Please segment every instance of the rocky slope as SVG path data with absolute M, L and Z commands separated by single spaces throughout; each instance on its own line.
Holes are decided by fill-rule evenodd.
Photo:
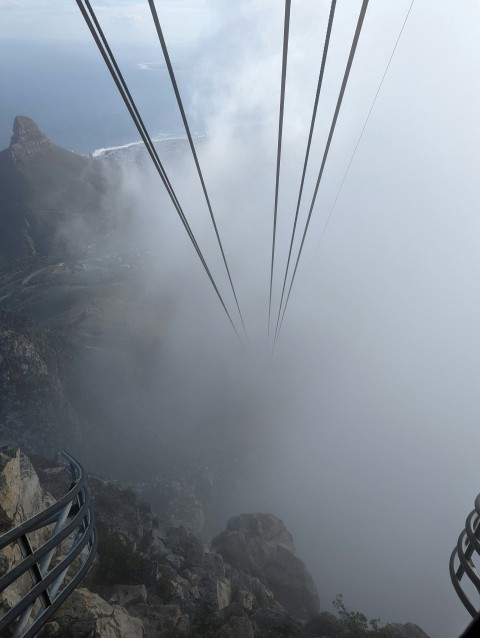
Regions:
M 99 534 L 98 556 L 85 581 L 62 606 L 43 631 L 44 638 L 144 638 L 184 636 L 194 638 L 263 638 L 323 636 L 335 638 L 346 635 L 341 620 L 328 613 L 318 615 L 318 595 L 308 570 L 296 553 L 291 536 L 279 519 L 269 514 L 252 514 L 235 517 L 211 544 L 206 544 L 183 527 L 167 525 L 131 491 L 109 481 L 89 476 L 88 482 Z M 36 471 L 28 458 L 15 448 L 3 448 L 0 452 L 0 533 L 38 512 L 67 488 L 60 465 L 39 457 L 33 459 Z M 371 633 L 371 637 L 427 638 L 421 629 L 412 624 L 388 626 L 388 633 Z M 0 597 L 0 614 L 9 608 L 27 588 L 27 581 Z M 6 571 L 21 558 L 14 547 L 0 554 L 2 572 Z M 34 547 L 45 541 L 41 538 L 31 539 Z M 324 633 L 328 626 L 336 628 L 334 633 Z
M 89 459 L 92 468 L 107 456 L 118 469 L 124 464 L 122 449 L 126 447 L 145 464 L 144 450 L 158 451 L 160 444 L 154 413 L 155 390 L 148 385 L 160 358 L 164 336 L 171 312 L 171 300 L 156 287 L 147 285 L 148 258 L 145 251 L 139 252 L 129 220 L 132 206 L 122 186 L 123 170 L 120 165 L 75 154 L 53 144 L 28 117 L 18 116 L 14 122 L 10 147 L 0 152 L 0 406 L 0 442 L 21 444 L 32 451 L 52 452 L 68 442 L 71 451 Z M 141 424 L 141 431 L 131 435 L 133 420 Z
M 120 183 L 121 173 L 115 166 L 73 153 L 54 145 L 29 117 L 17 116 L 14 121 L 10 147 L 0 152 L 0 262 L 29 258 L 43 254 L 55 255 L 80 253 L 99 235 L 103 237 L 114 228 L 114 213 L 117 209 L 114 195 Z
M 145 286 L 149 265 L 146 252 L 131 247 L 130 203 L 121 188 L 122 170 L 118 165 L 74 154 L 53 144 L 28 117 L 16 117 L 10 147 L 0 152 L 0 444 L 13 446 L 0 454 L 0 533 L 35 513 L 65 489 L 60 467 L 43 456 L 53 456 L 62 446 L 86 462 L 90 471 L 129 481 L 130 489 L 121 488 L 115 481 L 88 477 L 100 533 L 98 560 L 84 584 L 65 604 L 45 635 L 61 637 L 173 636 L 222 637 L 335 636 L 344 627 L 325 613 L 308 624 L 307 619 L 318 611 L 318 594 L 307 569 L 297 555 L 290 535 L 278 518 L 265 514 L 242 515 L 231 520 L 224 532 L 207 545 L 223 503 L 231 501 L 244 470 L 242 464 L 251 451 L 246 442 L 244 416 L 235 408 L 231 426 L 223 415 L 190 435 L 190 450 L 186 450 L 185 435 L 176 435 L 156 416 L 161 412 L 159 387 L 151 380 L 159 376 L 164 336 L 170 321 L 172 302 L 154 286 Z M 17 548 L 0 554 L 0 574 L 20 559 Z M 28 587 L 28 577 L 18 590 L 1 599 L 4 610 Z M 403 638 L 424 638 L 404 625 L 394 630 Z M 18 444 L 31 456 L 37 472 L 17 448 Z
M 122 185 L 123 168 L 113 161 L 85 157 L 60 148 L 47 139 L 32 120 L 21 115 L 15 119 L 11 145 L 0 153 L 0 443 L 21 445 L 26 451 L 52 454 L 63 447 L 83 458 L 90 469 L 128 480 L 143 481 L 145 497 L 162 503 L 173 492 L 183 495 L 181 511 L 171 511 L 172 520 L 180 519 L 197 532 L 210 524 L 205 515 L 214 484 L 218 496 L 231 479 L 233 465 L 219 445 L 218 430 L 225 441 L 225 419 L 199 441 L 191 435 L 193 454 L 186 455 L 185 437 L 180 438 L 166 419 L 159 423 L 163 411 L 161 377 L 165 336 L 172 321 L 173 302 L 151 275 L 152 259 L 148 248 L 136 239 L 130 219 L 132 204 Z M 230 478 L 225 476 L 223 466 L 227 467 Z M 216 459 L 209 451 L 215 446 Z

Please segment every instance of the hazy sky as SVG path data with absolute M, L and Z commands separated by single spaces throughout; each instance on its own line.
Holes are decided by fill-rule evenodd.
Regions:
M 448 557 L 480 486 L 477 449 L 480 444 L 480 304 L 478 298 L 480 232 L 478 163 L 480 96 L 478 83 L 480 3 L 476 1 L 417 0 L 322 244 L 315 247 L 411 0 L 371 0 L 351 77 L 278 351 L 272 363 L 252 356 L 238 365 L 229 329 L 173 217 L 163 222 L 164 240 L 160 271 L 175 275 L 179 312 L 169 349 L 186 369 L 204 372 L 203 364 L 262 385 L 269 402 L 268 424 L 258 424 L 258 481 L 241 506 L 268 509 L 284 518 L 316 578 L 324 608 L 341 591 L 349 605 L 385 620 L 416 622 L 433 637 L 457 636 L 469 620 L 448 579 Z M 265 349 L 283 10 L 280 0 L 157 2 L 169 41 L 198 52 L 189 117 L 206 117 L 210 136 L 201 159 L 254 344 L 253 352 Z M 293 3 L 286 104 L 275 300 L 286 255 L 326 25 L 327 1 L 299 0 Z M 0 1 L 0 38 L 89 40 L 74 2 Z M 309 201 L 359 9 L 359 0 L 339 0 L 305 197 Z M 154 38 L 144 2 L 97 2 L 98 14 L 117 47 Z M 173 175 L 224 290 L 228 290 L 192 168 L 186 161 Z M 132 190 L 150 194 L 145 185 L 131 184 Z
M 0 0 L 0 8 L 2 19 L 0 26 L 0 37 L 30 39 L 65 40 L 74 41 L 84 38 L 85 25 L 75 2 L 71 0 Z M 205 0 L 167 0 L 161 3 L 162 18 L 173 42 L 194 44 L 201 35 L 209 31 L 216 21 L 216 3 Z M 112 40 L 117 40 L 124 43 L 141 42 L 154 32 L 147 2 L 101 0 L 93 3 L 104 28 L 108 29 Z

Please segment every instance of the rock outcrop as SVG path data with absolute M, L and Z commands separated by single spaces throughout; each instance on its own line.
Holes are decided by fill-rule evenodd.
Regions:
M 47 152 L 51 147 L 51 143 L 48 139 L 40 130 L 33 120 L 25 116 L 17 116 L 14 121 L 13 128 L 13 133 L 10 145 L 11 156 L 14 161 L 26 162 L 37 154 Z
M 60 447 L 68 447 L 77 451 L 81 451 L 81 439 L 78 416 L 68 399 L 63 372 L 72 352 L 64 339 L 38 327 L 16 315 L 0 310 L 0 439 L 3 445 L 21 445 L 24 450 L 42 449 L 44 453 L 51 454 Z
M 345 629 L 341 620 L 327 612 L 314 616 L 319 606 L 316 590 L 306 568 L 296 554 L 290 533 L 279 519 L 269 514 L 242 515 L 231 520 L 226 531 L 216 538 L 214 545 L 229 555 L 229 563 L 211 546 L 202 542 L 186 528 L 162 525 L 149 506 L 139 501 L 134 492 L 113 482 L 89 476 L 88 485 L 96 518 L 99 541 L 97 557 L 85 581 L 66 601 L 42 631 L 41 638 L 229 638 L 313 638 L 319 635 L 334 638 Z M 34 465 L 16 448 L 0 448 L 0 532 L 5 531 L 39 511 L 64 492 L 66 481 L 60 464 L 33 456 Z M 9 609 L 31 586 L 28 577 L 0 596 L 0 615 Z M 390 624 L 391 634 L 397 638 L 428 638 L 415 624 Z M 0 552 L 0 570 L 5 573 L 22 558 L 14 546 Z M 311 607 L 314 615 L 308 623 L 298 621 L 301 612 L 305 616 Z M 46 540 L 32 537 L 35 547 Z
M 147 504 L 139 502 L 134 492 L 113 482 L 89 476 L 88 484 L 96 519 L 99 540 L 96 560 L 82 587 L 75 592 L 55 615 L 44 631 L 45 636 L 67 638 L 117 638 L 121 636 L 153 638 L 170 635 L 200 636 L 251 637 L 261 627 L 268 628 L 287 623 L 299 630 L 300 626 L 275 598 L 272 592 L 260 579 L 225 565 L 221 556 L 183 527 L 163 526 Z M 30 462 L 18 449 L 8 448 L 0 453 L 0 498 L 3 526 L 8 529 L 42 509 L 52 500 L 45 487 L 57 498 L 66 490 L 65 479 L 60 465 L 38 457 L 33 458 L 41 481 Z M 29 589 L 28 575 L 19 587 L 10 588 L 10 597 L 0 598 L 0 611 L 6 611 Z M 0 553 L 2 567 L 7 571 L 22 558 L 14 546 L 11 553 Z
M 428 638 L 427 634 L 419 627 L 413 623 L 399 624 L 401 623 L 390 623 L 388 626 L 394 638 Z
M 37 475 L 28 458 L 20 452 L 18 448 L 6 448 L 0 448 L 0 535 L 8 531 L 46 508 L 52 501 L 51 497 L 41 489 Z M 31 580 L 29 574 L 24 574 L 18 580 L 15 587 L 9 587 L 0 594 L 0 617 L 16 604 L 29 590 L 31 586 Z M 0 551 L 0 575 L 6 573 L 23 558 L 19 547 L 14 543 Z M 45 534 L 40 531 L 30 534 L 30 541 L 34 550 L 47 540 Z
M 277 599 L 293 616 L 305 619 L 318 612 L 319 606 L 318 594 L 312 578 L 303 562 L 298 556 L 293 544 L 293 539 L 281 520 L 270 514 L 250 514 L 234 517 L 228 522 L 227 529 L 213 540 L 213 546 L 226 562 L 234 568 L 258 577 L 271 589 Z
M 14 121 L 10 147 L 0 152 L 0 262 L 30 258 L 41 255 L 72 255 L 84 252 L 87 245 L 98 240 L 105 241 L 126 207 L 119 194 L 121 175 L 120 167 L 71 152 L 55 145 L 42 133 L 34 121 L 25 116 L 17 116 Z M 108 207 L 104 196 L 108 193 Z
M 55 620 L 48 624 L 44 633 L 51 638 L 106 638 L 143 638 L 144 632 L 141 620 L 130 616 L 124 608 L 115 604 L 111 605 L 96 594 L 84 588 L 77 588 L 55 614 Z

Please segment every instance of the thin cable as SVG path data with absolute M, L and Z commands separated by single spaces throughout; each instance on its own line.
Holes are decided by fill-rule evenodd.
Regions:
M 148 0 L 153 19 L 161 46 L 171 81 L 175 94 L 185 129 L 199 177 L 208 208 L 225 266 L 230 284 L 241 321 L 246 336 L 248 336 L 246 330 L 243 318 L 235 289 L 225 254 L 208 194 L 199 162 L 188 122 L 183 105 L 166 43 L 155 6 L 154 0 Z
M 288 294 L 286 299 L 280 324 L 277 334 L 277 339 L 281 329 L 290 297 L 297 270 L 311 218 L 319 187 L 323 174 L 335 128 L 351 69 L 362 28 L 369 0 L 363 0 L 350 52 L 345 71 L 332 122 L 325 149 L 311 204 L 301 242 L 289 288 Z
M 297 224 L 306 173 L 309 157 L 316 117 L 319 100 L 324 74 L 329 45 L 333 22 L 336 5 L 336 0 L 332 0 L 326 33 L 321 64 L 317 86 L 308 139 L 300 186 L 296 209 L 287 262 L 284 278 L 275 331 L 275 339 L 277 335 L 286 285 Z
M 281 155 L 284 107 L 286 78 L 288 51 L 289 29 L 290 17 L 291 0 L 286 0 L 285 6 L 284 32 L 281 82 L 279 121 L 277 152 L 276 177 L 275 193 L 274 216 L 271 262 L 269 302 L 268 327 L 268 335 L 270 330 L 271 309 L 273 277 L 275 250 L 277 216 Z
M 407 22 L 415 0 L 412 0 L 391 54 L 384 72 L 382 78 L 369 111 L 351 157 L 332 206 L 326 221 L 324 225 L 318 242 L 314 252 L 314 257 L 322 240 L 335 208 L 336 204 L 353 161 L 367 125 L 390 66 Z
M 123 99 L 133 121 L 142 139 L 182 222 L 222 306 L 238 338 L 240 339 L 239 334 L 209 269 L 179 202 L 141 117 L 103 32 L 89 0 L 76 0 L 78 6 L 101 54 Z

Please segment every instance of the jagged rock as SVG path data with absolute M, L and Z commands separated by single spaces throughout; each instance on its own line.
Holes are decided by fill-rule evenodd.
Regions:
M 224 562 L 222 556 L 203 544 L 189 531 L 180 527 L 164 529 L 148 505 L 140 503 L 132 490 L 123 488 L 114 482 L 87 477 L 99 531 L 99 548 L 95 565 L 80 588 L 71 595 L 44 629 L 40 638 L 159 638 L 173 635 L 200 636 L 204 630 L 220 638 L 251 638 L 264 635 L 294 636 L 314 625 L 303 623 L 290 615 L 263 578 L 246 571 L 252 564 L 256 569 L 264 561 L 266 574 L 271 574 L 268 562 L 274 560 L 287 571 L 283 577 L 293 574 L 293 595 L 298 594 L 298 561 L 291 537 L 281 521 L 270 515 L 240 516 L 230 522 L 226 532 L 220 536 L 228 549 L 231 539 L 234 549 L 243 548 L 245 554 L 242 568 Z M 49 498 L 40 486 L 43 479 L 59 497 L 62 491 L 56 484 L 62 479 L 57 465 L 34 459 L 39 470 L 40 484 L 30 461 L 16 449 L 2 449 L 0 453 L 0 507 L 13 521 L 45 508 Z M 391 625 L 395 638 L 429 638 L 416 625 Z M 15 601 L 32 586 L 28 575 L 25 589 L 14 587 Z M 11 562 L 4 552 L 0 554 L 2 569 L 7 570 Z M 295 559 L 293 572 L 289 561 L 283 561 L 286 550 Z M 307 592 L 307 602 L 311 605 L 311 593 Z M 305 635 L 317 636 L 314 631 Z
M 142 622 L 138 619 L 131 617 L 124 608 L 117 605 L 110 605 L 98 595 L 85 589 L 81 588 L 75 590 L 67 600 L 54 615 L 54 619 L 58 624 L 64 638 L 123 638 L 127 636 L 131 638 L 143 638 L 144 632 Z
M 146 603 L 148 594 L 145 585 L 141 584 L 142 585 L 116 585 L 113 587 L 114 597 L 116 598 L 115 603 L 128 608 L 132 606 L 140 605 Z
M 11 154 L 14 161 L 25 161 L 35 154 L 46 150 L 52 145 L 48 139 L 40 130 L 34 121 L 25 116 L 18 116 L 14 118 L 13 133 L 10 146 Z
M 249 591 L 245 590 L 239 590 L 237 596 L 238 602 L 242 609 L 246 611 L 252 611 L 253 608 L 254 598 L 253 594 Z
M 183 614 L 182 616 L 175 627 L 177 631 L 183 634 L 186 634 L 188 630 L 190 624 L 190 620 L 188 614 Z
M 55 621 L 50 621 L 41 629 L 38 635 L 38 638 L 61 638 L 61 629 L 59 624 Z
M 0 450 L 0 534 L 5 532 L 45 509 L 52 501 L 41 489 L 38 477 L 29 459 L 17 448 L 3 446 Z
M 145 618 L 145 623 L 147 631 L 151 636 L 159 635 L 159 632 L 165 629 L 172 629 L 176 627 L 182 617 L 181 611 L 179 605 L 153 605 L 149 607 L 148 612 Z
M 0 152 L 0 260 L 29 258 L 41 255 L 72 255 L 84 250 L 89 241 L 95 241 L 95 233 L 106 236 L 106 225 L 112 230 L 114 218 L 104 204 L 103 195 L 107 189 L 111 189 L 111 197 L 116 199 L 121 185 L 121 167 L 106 164 L 56 146 L 40 130 L 34 121 L 25 116 L 17 116 L 14 121 L 10 146 Z M 127 209 L 119 198 L 116 212 Z
M 252 622 L 245 616 L 234 617 L 230 619 L 228 623 L 222 626 L 219 633 L 219 638 L 254 638 L 254 628 Z
M 236 603 L 241 603 L 242 597 L 240 597 L 240 592 L 250 592 L 254 599 L 252 606 L 278 616 L 282 615 L 287 616 L 285 608 L 276 600 L 272 591 L 258 578 L 244 572 L 231 567 L 230 565 L 225 565 L 225 574 L 232 584 L 233 598 Z
M 206 521 L 205 506 L 196 486 L 188 477 L 171 473 L 167 473 L 158 477 L 154 485 L 145 487 L 142 491 L 142 496 L 148 500 L 155 512 L 164 523 L 171 525 L 184 527 L 193 533 L 199 535 L 203 533 Z
M 227 607 L 231 604 L 232 597 L 231 582 L 227 579 L 218 580 L 216 585 L 217 593 L 217 601 L 218 609 L 221 610 Z
M 297 618 L 306 618 L 318 612 L 319 604 L 318 594 L 314 582 L 305 565 L 296 553 L 291 536 L 281 520 L 270 514 L 250 514 L 234 517 L 228 522 L 227 530 L 216 537 L 212 542 L 213 547 L 222 555 L 225 561 L 235 568 L 256 576 L 270 588 L 276 598 L 287 611 Z
M 391 630 L 394 638 L 428 638 L 427 634 L 419 627 L 412 623 L 401 624 L 399 623 L 391 623 L 387 625 Z
M 37 475 L 28 458 L 18 448 L 4 447 L 0 449 L 0 535 L 19 525 L 44 509 L 51 504 L 52 499 L 41 489 Z M 21 576 L 16 582 L 15 587 L 9 587 L 0 594 L 0 617 L 18 602 L 29 590 L 31 586 L 31 576 L 27 573 Z M 21 561 L 23 557 L 16 543 L 6 547 L 0 551 L 0 573 L 4 574 Z M 34 550 L 44 543 L 49 537 L 48 531 L 40 530 L 29 535 L 29 540 Z
M 81 449 L 81 438 L 77 416 L 66 398 L 62 363 L 68 359 L 70 352 L 63 339 L 40 329 L 24 319 L 12 313 L 0 310 L 0 415 L 0 439 L 3 443 L 21 447 L 29 452 L 35 449 L 40 449 L 47 454 L 67 445 L 70 450 Z

